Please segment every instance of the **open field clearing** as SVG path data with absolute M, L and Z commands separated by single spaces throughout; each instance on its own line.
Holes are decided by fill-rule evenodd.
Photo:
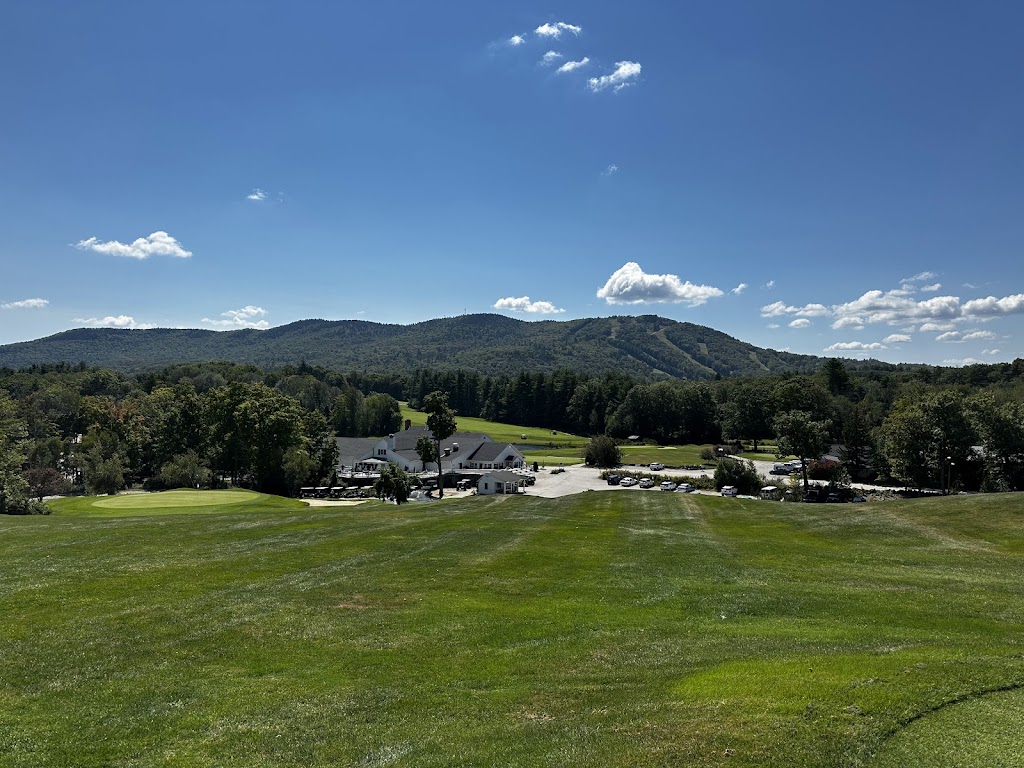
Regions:
M 94 497 L 72 497 L 51 501 L 48 506 L 54 513 L 62 515 L 101 516 L 121 516 L 158 515 L 171 513 L 184 514 L 210 514 L 228 511 L 235 511 L 236 505 L 245 505 L 244 511 L 267 511 L 287 509 L 303 509 L 306 505 L 302 502 L 240 489 L 220 491 L 208 491 L 179 489 L 157 493 L 147 493 Z
M 98 498 L 62 501 L 51 516 L 0 519 L 0 767 L 131 766 L 541 765 L 706 766 L 1018 765 L 1024 727 L 1019 690 L 1024 678 L 1024 509 L 1018 494 L 835 506 L 784 504 L 662 493 L 592 492 L 564 498 L 477 497 L 429 505 L 312 508 L 270 497 L 203 508 L 153 507 L 149 497 L 124 496 L 146 506 L 97 507 Z
M 481 418 L 457 416 L 458 430 L 462 432 L 480 432 L 488 434 L 495 442 L 551 446 L 558 448 L 583 446 L 588 442 L 587 438 L 580 437 L 559 431 L 553 435 L 552 430 L 532 427 L 524 427 L 489 421 Z M 409 419 L 413 426 L 424 426 L 428 414 L 410 409 L 406 402 L 400 403 L 403 422 Z

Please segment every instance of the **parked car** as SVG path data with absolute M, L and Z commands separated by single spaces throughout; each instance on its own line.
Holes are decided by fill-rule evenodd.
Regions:
M 664 491 L 675 491 L 677 487 L 677 484 L 671 481 L 665 481 L 660 484 L 660 489 Z
M 627 477 L 622 478 L 619 484 L 623 487 L 631 487 L 637 484 L 637 480 L 631 477 Z
M 860 495 L 856 496 L 855 496 L 850 500 L 854 503 L 865 503 L 867 500 L 864 496 Z
M 832 492 L 834 493 L 829 493 L 825 499 L 826 503 L 838 503 L 843 502 L 839 494 Z
M 790 475 L 794 470 L 787 464 L 775 464 L 769 474 L 776 475 Z
M 810 488 L 804 493 L 803 502 L 814 503 L 825 501 L 825 497 L 821 490 L 817 488 Z
M 724 497 L 734 497 L 738 496 L 738 488 L 734 486 L 723 486 L 720 491 L 720 495 Z
M 664 469 L 664 464 L 655 462 L 650 464 L 649 467 L 651 471 L 660 471 Z
M 692 493 L 695 489 L 693 485 L 684 482 L 677 485 L 675 492 L 682 493 Z
M 649 478 L 644 478 L 639 481 L 639 487 L 645 489 L 649 489 L 654 487 L 655 483 L 653 479 Z
M 615 474 L 611 474 L 606 477 L 608 485 L 619 485 L 621 480 L 623 479 L 621 475 Z

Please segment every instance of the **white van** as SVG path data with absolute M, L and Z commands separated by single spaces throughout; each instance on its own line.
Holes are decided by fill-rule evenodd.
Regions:
M 720 491 L 720 495 L 724 497 L 734 497 L 738 496 L 738 488 L 734 486 L 723 486 Z

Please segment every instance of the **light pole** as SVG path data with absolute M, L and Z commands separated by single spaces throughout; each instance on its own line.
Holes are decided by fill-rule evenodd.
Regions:
M 948 495 L 949 486 L 951 483 L 951 474 L 953 463 L 951 460 L 951 456 L 945 456 L 944 471 L 940 473 L 940 483 L 942 486 L 942 495 Z

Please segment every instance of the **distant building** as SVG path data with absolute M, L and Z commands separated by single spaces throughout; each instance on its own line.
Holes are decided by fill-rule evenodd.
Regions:
M 437 462 L 423 463 L 416 451 L 416 445 L 421 437 L 433 438 L 431 431 L 423 426 L 409 428 L 380 439 L 368 438 L 337 438 L 339 457 L 339 475 L 344 477 L 367 472 L 379 472 L 382 463 L 389 462 L 410 473 L 438 472 Z M 514 445 L 494 442 L 490 436 L 483 433 L 458 432 L 441 441 L 441 469 L 445 473 L 477 474 L 481 471 L 519 469 L 525 467 L 526 461 L 522 454 Z

